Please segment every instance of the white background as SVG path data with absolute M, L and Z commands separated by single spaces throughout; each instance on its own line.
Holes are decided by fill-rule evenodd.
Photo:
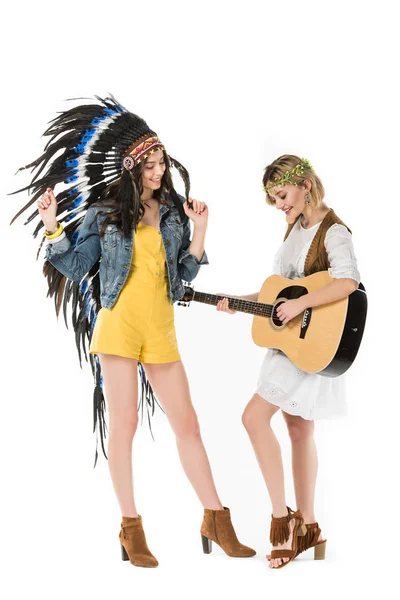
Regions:
M 398 557 L 398 368 L 397 249 L 399 201 L 398 41 L 394 2 L 271 2 L 239 2 L 21 2 L 9 4 L 2 34 L 3 77 L 2 114 L 1 322 L 2 478 L 1 540 L 4 598 L 136 597 L 213 598 L 274 597 L 329 598 L 367 592 L 383 594 L 395 579 L 393 560 Z M 41 273 L 42 257 L 35 261 L 39 241 L 31 238 L 32 224 L 23 227 L 25 216 L 9 227 L 11 218 L 27 200 L 25 195 L 5 196 L 28 181 L 27 174 L 12 175 L 42 152 L 45 124 L 67 105 L 63 99 L 109 93 L 149 122 L 174 156 L 188 168 L 192 178 L 192 196 L 209 204 L 210 216 L 206 247 L 210 262 L 194 281 L 197 290 L 241 294 L 256 292 L 269 274 L 273 255 L 285 232 L 284 216 L 265 204 L 261 183 L 263 168 L 283 152 L 308 157 L 325 184 L 327 202 L 350 227 L 369 301 L 368 325 L 358 359 L 348 374 L 348 417 L 342 420 L 317 422 L 316 433 L 320 463 L 315 512 L 328 541 L 326 562 L 312 562 L 312 551 L 283 570 L 272 572 L 267 566 L 270 502 L 240 415 L 253 393 L 264 351 L 252 344 L 250 315 L 228 316 L 200 303 L 175 310 L 179 344 L 222 503 L 230 507 L 239 539 L 258 550 L 255 559 L 229 559 L 216 545 L 211 556 L 202 555 L 199 531 L 203 510 L 181 469 L 172 432 L 160 410 L 153 421 L 154 443 L 146 425 L 140 428 L 134 443 L 135 493 L 150 547 L 161 563 L 157 570 L 139 569 L 121 561 L 118 538 L 120 515 L 104 458 L 93 471 L 92 380 L 89 365 L 79 368 L 73 335 L 56 316 Z M 284 455 L 288 505 L 295 507 L 290 471 L 290 444 L 280 413 L 273 421 Z

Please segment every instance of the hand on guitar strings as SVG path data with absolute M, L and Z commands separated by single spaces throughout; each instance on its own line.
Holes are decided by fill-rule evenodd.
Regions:
M 223 293 L 218 293 L 217 296 L 225 296 L 224 298 L 217 303 L 216 307 L 218 311 L 221 311 L 226 312 L 229 314 L 234 314 L 238 311 L 232 310 L 229 307 L 229 302 L 228 298 L 236 298 L 233 296 L 229 296 Z M 238 298 L 240 297 L 235 297 Z
M 276 310 L 276 314 L 281 321 L 283 325 L 286 325 L 289 321 L 293 319 L 305 310 L 301 297 L 297 299 L 289 300 L 281 304 Z

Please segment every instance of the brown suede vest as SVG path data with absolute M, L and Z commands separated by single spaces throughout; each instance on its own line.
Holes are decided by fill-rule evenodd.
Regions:
M 335 223 L 344 225 L 351 234 L 351 231 L 339 217 L 335 213 L 331 208 L 321 223 L 313 239 L 305 261 L 304 274 L 308 276 L 316 272 L 327 270 L 330 266 L 324 243 L 327 230 Z M 286 240 L 292 229 L 299 217 L 298 217 L 295 222 L 289 225 L 285 234 L 284 241 Z

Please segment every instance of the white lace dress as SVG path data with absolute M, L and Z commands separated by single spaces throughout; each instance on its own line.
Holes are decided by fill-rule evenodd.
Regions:
M 339 417 L 345 415 L 346 409 L 344 382 L 344 375 L 332 378 L 319 375 L 306 373 L 300 370 L 280 351 L 269 349 L 262 364 L 256 391 L 261 397 L 290 414 L 300 416 L 308 420 Z M 299 219 L 294 226 L 290 234 L 278 251 L 274 259 L 273 274 L 277 274 L 293 279 L 304 277 L 305 260 L 312 241 L 319 227 L 320 222 L 308 229 L 303 228 Z M 351 278 L 360 283 L 360 277 L 354 252 L 351 235 L 345 226 L 335 223 L 326 232 L 325 245 L 330 265 L 329 274 L 334 278 Z

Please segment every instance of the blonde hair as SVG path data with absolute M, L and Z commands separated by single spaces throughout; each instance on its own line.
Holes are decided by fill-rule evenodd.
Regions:
M 265 169 L 263 177 L 263 185 L 266 192 L 266 202 L 274 207 L 275 202 L 270 196 L 267 190 L 267 186 L 273 188 L 274 181 L 281 179 L 288 172 L 296 168 L 303 161 L 299 156 L 285 154 L 279 157 L 269 165 Z M 323 201 L 325 194 L 324 187 L 320 179 L 316 174 L 310 164 L 304 168 L 301 175 L 292 174 L 285 184 L 294 185 L 303 185 L 305 180 L 311 181 L 310 198 L 310 203 L 313 208 L 317 208 Z M 276 185 L 279 185 L 278 181 Z

